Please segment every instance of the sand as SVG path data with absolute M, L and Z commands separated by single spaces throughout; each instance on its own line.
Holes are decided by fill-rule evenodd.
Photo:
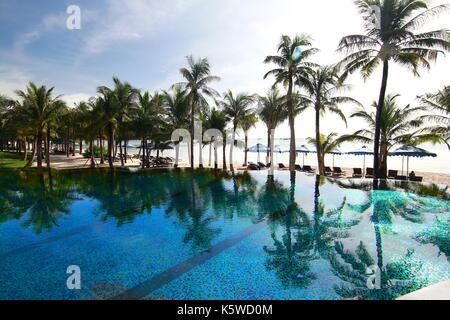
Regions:
M 66 169 L 70 169 L 89 168 L 90 162 L 78 154 L 74 156 L 67 157 L 64 155 L 51 155 L 51 167 L 59 170 Z M 421 176 L 424 178 L 424 182 L 434 183 L 437 184 L 450 186 L 450 174 L 446 174 L 425 172 L 416 172 L 416 176 Z M 140 167 L 140 161 L 134 158 L 133 161 L 128 160 L 124 167 Z M 352 177 L 352 168 L 342 168 L 345 174 L 344 178 Z M 184 162 L 180 162 L 180 167 L 188 167 L 188 164 Z M 102 165 L 98 165 L 98 167 L 108 167 L 108 162 Z M 115 162 L 115 166 L 120 167 L 120 162 Z M 246 169 L 241 167 L 240 170 Z M 99 163 L 97 158 L 97 163 Z

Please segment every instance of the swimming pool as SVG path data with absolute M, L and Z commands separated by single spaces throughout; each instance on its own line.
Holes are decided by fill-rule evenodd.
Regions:
M 177 171 L 129 172 L 125 170 L 63 171 L 40 174 L 2 169 L 0 173 L 0 299 L 308 299 L 393 299 L 431 284 L 450 278 L 449 264 L 450 250 L 450 197 L 447 188 L 442 186 L 396 182 L 382 183 L 376 191 L 368 181 L 334 180 L 298 173 L 293 180 L 288 172 L 277 172 L 272 180 L 265 172 L 239 173 L 215 173 L 211 171 Z M 72 265 L 80 266 L 81 274 L 81 290 L 68 290 L 66 268 Z M 367 285 L 369 278 L 374 279 L 375 289 Z M 368 268 L 374 270 L 375 276 L 367 274 Z

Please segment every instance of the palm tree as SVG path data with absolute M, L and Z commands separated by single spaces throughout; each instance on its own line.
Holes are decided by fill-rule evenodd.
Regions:
M 133 123 L 135 133 L 139 136 L 141 140 L 142 162 L 142 169 L 149 165 L 147 150 L 148 148 L 147 143 L 149 131 L 149 128 L 152 124 L 152 119 L 154 116 L 154 111 L 152 102 L 152 98 L 149 92 L 147 91 L 143 94 L 139 94 L 137 108 L 135 109 Z
M 407 144 L 415 144 L 420 141 L 422 137 L 418 128 L 423 124 L 423 120 L 417 117 L 415 114 L 425 109 L 422 107 L 412 107 L 408 105 L 405 107 L 399 107 L 396 102 L 398 95 L 388 95 L 383 104 L 384 106 L 381 116 L 381 121 L 380 159 L 380 171 L 382 176 L 386 176 L 387 170 L 387 163 L 388 153 L 391 148 L 396 145 Z M 359 141 L 365 143 L 373 143 L 374 139 L 374 132 L 377 124 L 376 119 L 376 115 L 372 112 L 368 112 L 362 107 L 361 107 L 350 116 L 353 118 L 358 118 L 364 121 L 366 125 L 365 128 L 357 131 L 351 135 L 345 135 L 338 139 L 342 142 L 347 141 Z M 372 107 L 376 107 L 376 102 L 374 102 Z
M 106 128 L 107 132 L 108 146 L 108 159 L 109 167 L 114 167 L 113 160 L 114 132 L 116 130 L 118 121 L 117 122 L 117 117 L 119 113 L 119 107 L 114 95 L 113 91 L 107 87 L 103 86 L 97 88 L 97 91 L 100 95 L 97 100 L 97 109 L 101 116 L 99 120 L 103 123 Z
M 167 122 L 169 126 L 173 131 L 177 129 L 185 129 L 189 128 L 189 109 L 188 100 L 185 93 L 180 86 L 174 86 L 172 92 L 170 93 L 166 91 L 163 92 L 165 100 L 165 112 L 167 116 Z M 179 146 L 180 142 L 175 142 L 176 152 L 176 165 L 178 162 L 179 150 Z
M 336 67 L 332 66 L 323 66 L 310 71 L 311 72 L 303 83 L 303 87 L 307 94 L 301 96 L 302 103 L 315 109 L 315 124 L 316 128 L 315 142 L 317 153 L 319 173 L 321 176 L 325 175 L 325 169 L 324 158 L 325 154 L 322 148 L 321 141 L 320 119 L 326 111 L 336 114 L 347 124 L 346 117 L 339 107 L 340 104 L 349 102 L 359 104 L 356 100 L 350 97 L 341 95 L 338 93 L 346 88 L 339 80 L 339 76 Z
M 219 95 L 216 91 L 209 86 L 211 82 L 220 80 L 220 78 L 212 75 L 211 76 L 210 65 L 207 59 L 203 58 L 198 60 L 194 60 L 193 56 L 187 56 L 188 68 L 183 68 L 179 71 L 186 81 L 178 84 L 187 92 L 188 99 L 191 111 L 191 149 L 190 156 L 191 168 L 194 168 L 194 157 L 193 153 L 194 147 L 194 125 L 195 113 L 201 109 L 205 109 L 208 105 L 206 97 L 218 97 Z M 200 154 L 202 151 L 202 146 L 200 146 Z M 202 167 L 201 162 L 199 167 Z
M 450 85 L 441 90 L 435 93 L 426 94 L 420 97 L 419 97 L 421 105 L 429 111 L 435 111 L 435 113 L 430 115 L 424 115 L 421 119 L 429 121 L 434 124 L 426 129 L 427 134 L 425 133 L 426 140 L 436 143 L 443 143 L 447 145 L 450 150 Z
M 233 131 L 232 134 L 232 143 L 230 147 L 230 168 L 233 172 L 233 152 L 236 135 L 237 128 L 241 125 L 243 120 L 254 112 L 251 107 L 255 100 L 255 96 L 242 93 L 237 94 L 236 98 L 230 90 L 224 94 L 224 99 L 221 103 L 224 112 L 228 119 L 232 124 Z
M 258 102 L 258 108 L 257 112 L 259 117 L 265 124 L 267 128 L 267 146 L 269 147 L 271 144 L 271 131 L 274 130 L 283 122 L 288 118 L 288 113 L 285 107 L 286 106 L 284 97 L 280 96 L 279 91 L 277 88 L 274 87 L 270 89 L 265 97 L 259 97 Z M 269 161 L 269 155 L 270 151 L 268 149 L 267 154 L 267 164 Z
M 122 139 L 125 134 L 126 128 L 125 123 L 130 120 L 130 115 L 137 106 L 137 100 L 139 96 L 139 90 L 133 88 L 131 84 L 127 82 L 121 82 L 117 77 L 113 77 L 114 87 L 113 94 L 117 104 L 118 110 L 117 119 L 121 135 L 118 140 L 119 140 L 120 158 L 122 168 L 124 165 L 124 158 L 122 150 Z
M 35 148 L 37 152 L 37 166 L 40 170 L 42 167 L 42 145 L 44 129 L 47 124 L 54 115 L 57 110 L 65 104 L 60 100 L 60 96 L 53 97 L 53 87 L 48 89 L 46 86 L 37 87 L 33 82 L 30 82 L 27 87 L 26 91 L 17 90 L 16 94 L 23 100 L 18 111 L 22 113 L 25 117 L 29 119 L 36 134 L 36 146 Z
M 242 166 L 247 166 L 247 159 L 248 151 L 247 153 L 248 145 L 248 133 L 251 128 L 255 127 L 256 124 L 258 120 L 256 115 L 257 114 L 252 112 L 243 118 L 241 122 L 241 127 L 244 132 L 245 138 L 245 150 L 244 165 Z
M 206 121 L 206 129 L 216 129 L 220 131 L 221 132 L 225 132 L 228 121 L 226 114 L 222 111 L 221 111 L 214 108 L 208 113 Z M 223 159 L 223 170 L 227 170 L 226 157 L 226 146 L 225 139 L 224 137 L 222 142 L 223 146 L 223 151 L 222 155 Z M 215 148 L 214 152 L 215 156 L 215 167 L 217 170 L 218 164 L 217 155 L 217 151 Z
M 95 168 L 96 163 L 95 163 L 94 140 L 97 138 L 99 129 L 102 125 L 98 120 L 97 114 L 95 109 L 96 105 L 96 98 L 91 98 L 86 102 L 80 102 L 78 109 L 78 115 L 77 119 L 81 125 L 81 132 L 79 133 L 80 139 L 80 144 L 83 139 L 89 144 L 89 149 L 90 167 Z M 80 146 L 80 152 L 81 150 L 81 144 Z
M 347 57 L 339 63 L 345 68 L 344 76 L 360 69 L 365 80 L 373 73 L 377 66 L 381 63 L 383 67 L 382 81 L 377 107 L 374 139 L 374 169 L 376 178 L 384 178 L 385 170 L 378 170 L 381 166 L 380 153 L 380 145 L 383 109 L 387 89 L 390 61 L 395 62 L 410 68 L 415 76 L 419 76 L 418 70 L 420 66 L 430 69 L 430 62 L 436 60 L 438 54 L 450 50 L 449 30 L 440 30 L 422 33 L 416 31 L 429 19 L 449 8 L 448 4 L 442 5 L 429 9 L 425 1 L 411 0 L 356 0 L 355 2 L 365 22 L 364 26 L 365 34 L 350 35 L 341 39 L 338 50 L 346 53 Z M 380 16 L 374 16 L 378 11 Z
M 309 36 L 303 34 L 295 36 L 292 40 L 289 36 L 283 35 L 279 44 L 278 49 L 279 55 L 273 56 L 267 56 L 263 63 L 272 63 L 278 66 L 277 68 L 270 71 L 264 76 L 264 80 L 270 75 L 275 76 L 275 81 L 274 86 L 281 83 L 287 87 L 287 91 L 286 102 L 289 120 L 290 132 L 290 156 L 289 167 L 291 172 L 295 172 L 296 151 L 295 130 L 295 116 L 293 94 L 295 84 L 303 82 L 311 68 L 315 65 L 305 61 L 319 50 L 312 48 L 304 50 L 301 56 L 297 58 L 293 54 L 302 46 L 311 46 L 311 40 Z
M 338 133 L 331 133 L 328 135 L 320 134 L 318 142 L 316 139 L 318 138 L 307 138 L 308 143 L 313 145 L 318 146 L 318 150 L 320 150 L 320 155 L 318 151 L 318 163 L 322 164 L 323 168 L 323 173 L 320 173 L 321 177 L 325 175 L 325 155 L 338 151 L 339 146 L 342 144 L 342 140 L 338 138 Z

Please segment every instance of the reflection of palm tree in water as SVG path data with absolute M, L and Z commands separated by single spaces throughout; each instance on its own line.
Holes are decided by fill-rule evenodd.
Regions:
M 374 226 L 374 231 L 376 246 L 376 262 L 370 255 L 365 245 L 362 241 L 354 253 L 346 250 L 342 242 L 336 242 L 334 251 L 330 257 L 333 272 L 347 283 L 335 287 L 336 292 L 344 298 L 375 299 L 393 299 L 421 288 L 428 285 L 430 281 L 423 269 L 423 263 L 414 258 L 414 250 L 408 249 L 405 255 L 385 265 L 383 258 L 382 232 L 391 229 L 393 222 L 393 215 L 398 216 L 412 223 L 421 223 L 423 219 L 422 214 L 427 204 L 427 200 L 408 193 L 388 191 L 386 184 L 376 184 L 377 189 L 367 193 L 367 201 L 357 205 L 348 205 L 356 212 L 365 212 L 372 206 L 372 213 L 371 220 Z M 367 283 L 368 277 L 367 273 L 368 269 L 376 265 L 379 271 L 379 288 L 370 289 Z
M 181 223 L 186 229 L 186 233 L 183 240 L 186 243 L 192 242 L 192 246 L 194 251 L 206 249 L 210 247 L 213 240 L 215 238 L 220 234 L 221 230 L 220 228 L 215 228 L 210 226 L 217 218 L 210 212 L 208 212 L 209 207 L 207 198 L 205 193 L 202 194 L 200 189 L 193 178 L 191 182 L 190 199 L 189 197 L 188 214 L 187 218 Z
M 385 265 L 387 266 L 382 265 L 382 252 L 381 248 L 377 248 L 377 265 L 379 269 L 379 274 L 375 273 L 370 281 L 376 285 L 377 281 L 375 277 L 380 276 L 379 288 L 370 288 L 368 284 L 369 277 L 367 273 L 369 267 L 371 271 L 375 262 L 362 241 L 354 253 L 346 250 L 341 242 L 336 242 L 335 247 L 335 251 L 330 258 L 333 273 L 346 283 L 335 286 L 335 291 L 342 297 L 346 299 L 390 300 L 396 299 L 401 296 L 420 289 L 430 284 L 430 280 L 424 269 L 423 262 L 414 258 L 414 250 L 408 249 L 405 255 Z M 377 242 L 378 246 L 382 242 Z
M 320 185 L 324 180 L 317 176 L 315 185 L 314 200 L 314 220 L 310 219 L 304 211 L 300 209 L 295 201 L 295 174 L 291 178 L 290 190 L 285 189 L 276 181 L 269 179 L 261 193 L 262 198 L 260 204 L 262 208 L 272 208 L 277 205 L 284 210 L 273 211 L 268 217 L 273 225 L 279 224 L 285 226 L 285 232 L 280 241 L 277 236 L 276 229 L 272 231 L 272 238 L 274 242 L 274 248 L 263 247 L 268 256 L 266 264 L 269 270 L 274 270 L 281 281 L 284 287 L 294 287 L 307 288 L 316 277 L 310 270 L 311 261 L 323 258 L 327 259 L 335 237 L 342 237 L 346 235 L 340 231 L 348 228 L 359 222 L 354 220 L 347 222 L 342 220 L 342 213 L 345 203 L 345 199 L 340 207 L 326 212 L 320 197 Z
M 54 226 L 58 226 L 58 220 L 70 212 L 68 208 L 72 201 L 76 199 L 70 192 L 70 188 L 64 179 L 59 179 L 55 185 L 53 178 L 52 173 L 49 169 L 47 175 L 47 179 L 45 179 L 44 173 L 38 173 L 37 180 L 36 179 L 37 185 L 32 185 L 24 190 L 24 196 L 29 204 L 29 212 L 24 222 L 24 227 L 32 226 L 36 234 L 40 234 L 45 230 L 51 230 Z
M 343 211 L 346 205 L 346 199 L 344 198 L 341 205 L 337 208 L 330 210 L 325 210 L 325 206 L 320 197 L 320 187 L 325 181 L 323 177 L 317 176 L 315 181 L 314 196 L 314 211 L 312 220 L 295 202 L 295 176 L 291 176 L 290 190 L 283 188 L 282 184 L 269 178 L 260 193 L 259 203 L 260 207 L 260 214 L 266 214 L 273 227 L 272 236 L 274 243 L 274 248 L 264 247 L 264 250 L 268 256 L 266 264 L 267 268 L 274 271 L 284 287 L 307 288 L 316 277 L 314 273 L 310 271 L 312 261 L 320 259 L 328 259 L 333 248 L 333 244 L 336 239 L 347 237 L 349 228 L 359 223 L 359 220 L 353 218 L 349 220 L 343 218 Z M 285 231 L 280 240 L 276 229 L 277 224 L 285 226 Z M 267 210 L 273 210 L 270 214 Z
M 256 189 L 256 183 L 248 173 L 238 174 L 232 173 L 231 177 L 228 173 L 204 171 L 192 173 L 186 185 L 187 192 L 183 193 L 171 198 L 166 211 L 167 215 L 175 211 L 177 215 L 177 221 L 186 231 L 183 240 L 186 243 L 191 243 L 195 252 L 210 248 L 215 238 L 219 236 L 222 230 L 213 226 L 213 225 L 222 215 L 225 219 L 232 220 L 235 215 L 242 217 L 246 216 L 251 218 L 255 211 L 250 209 L 254 207 L 254 196 Z M 226 181 L 232 181 L 232 187 L 230 188 L 225 185 Z
M 271 236 L 274 243 L 274 249 L 267 246 L 263 248 L 267 255 L 266 266 L 269 270 L 274 271 L 284 288 L 294 287 L 299 288 L 307 288 L 316 277 L 310 270 L 310 264 L 311 258 L 306 247 L 296 245 L 292 237 L 292 231 L 299 228 L 300 217 L 305 215 L 298 207 L 295 201 L 295 173 L 291 173 L 290 184 L 290 190 L 283 188 L 281 184 L 273 180 L 273 177 L 269 177 L 261 193 L 260 205 L 264 212 L 268 214 L 267 219 L 271 222 L 272 230 Z M 277 235 L 276 228 L 278 224 L 285 227 L 285 231 L 280 240 Z M 266 209 L 273 210 L 270 214 Z

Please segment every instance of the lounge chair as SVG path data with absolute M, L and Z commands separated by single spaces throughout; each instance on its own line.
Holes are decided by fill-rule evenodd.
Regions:
M 325 175 L 332 175 L 333 173 L 332 169 L 329 167 L 325 167 Z
M 279 169 L 284 170 L 286 170 L 287 169 L 285 165 L 281 163 L 279 163 L 278 167 L 279 165 Z
M 249 163 L 247 166 L 247 170 L 254 171 L 259 171 L 260 169 L 261 168 L 257 165 L 253 163 Z
M 302 167 L 301 166 L 296 164 L 295 167 L 296 171 L 302 171 Z
M 363 175 L 362 170 L 361 168 L 353 168 L 353 173 L 352 177 L 355 178 L 362 178 Z
M 401 177 L 400 175 L 396 177 L 396 180 L 402 181 L 406 181 L 407 179 L 407 177 L 402 175 Z
M 303 171 L 306 172 L 312 173 L 316 171 L 311 167 L 312 166 L 306 165 L 303 167 Z
M 411 176 L 409 179 L 410 181 L 415 182 L 423 182 L 423 177 L 417 176 Z
M 366 173 L 365 177 L 368 178 L 373 178 L 375 177 L 374 173 L 374 169 L 372 168 L 366 168 Z
M 333 167 L 333 175 L 336 176 L 344 176 L 345 174 L 340 167 Z
M 266 168 L 266 165 L 261 162 L 257 162 L 257 165 L 262 169 Z
M 391 179 L 392 179 L 396 180 L 398 176 L 398 170 L 389 170 L 388 173 L 388 177 L 386 178 Z

